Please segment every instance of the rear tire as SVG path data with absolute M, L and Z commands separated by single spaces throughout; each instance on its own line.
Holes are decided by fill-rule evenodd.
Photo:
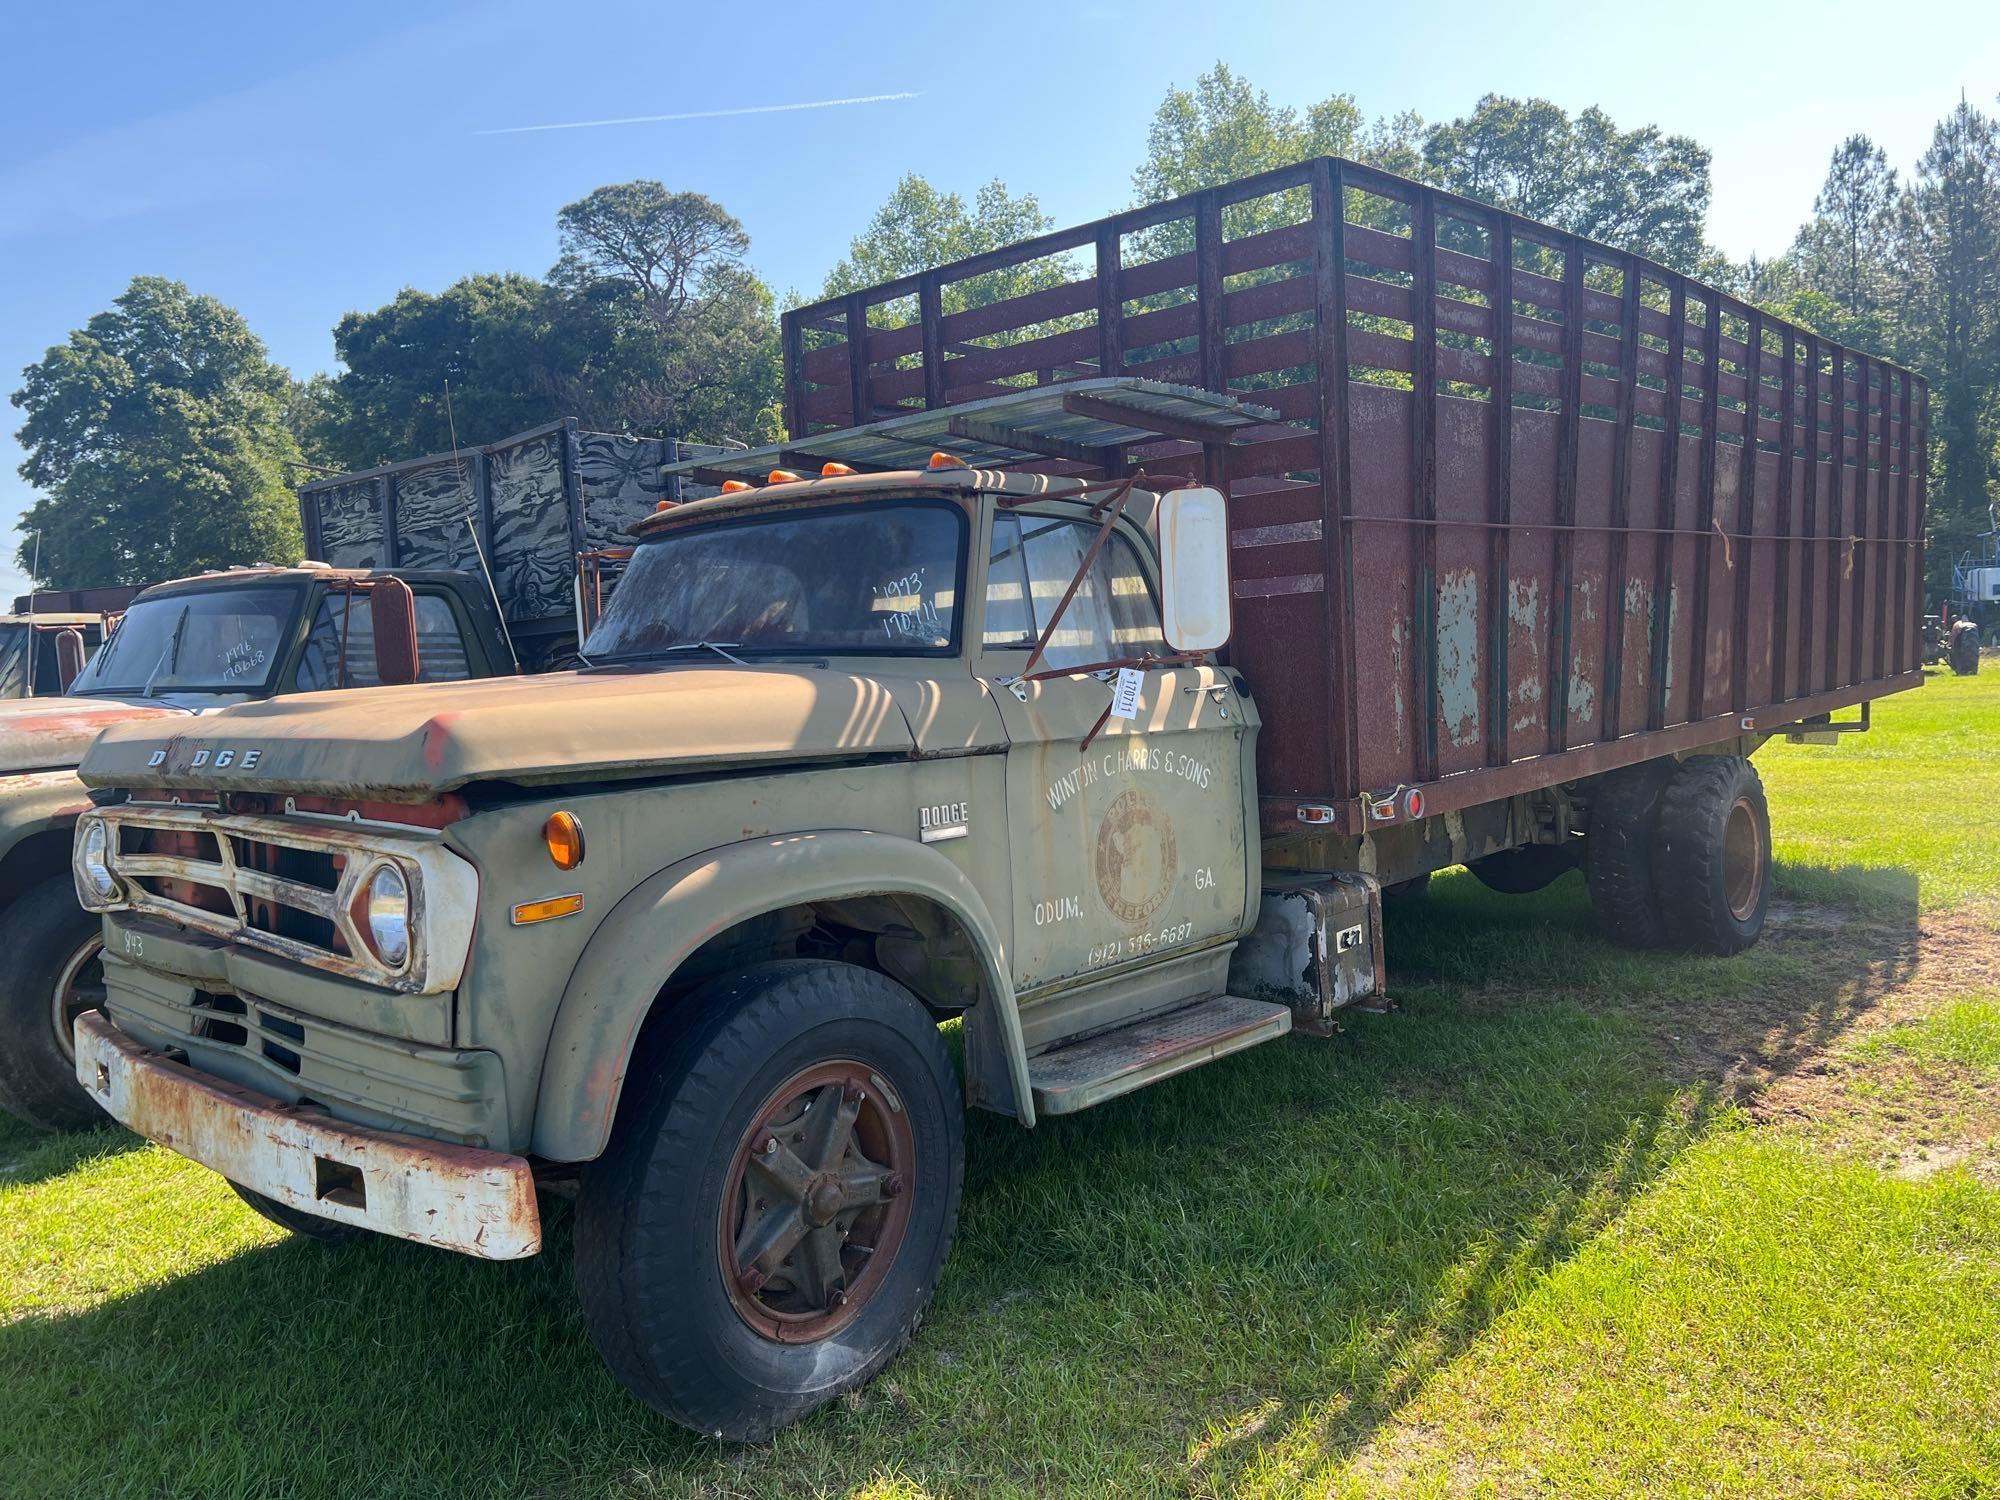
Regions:
M 1967 631 L 1963 633 L 1952 642 L 1947 654 L 1948 664 L 1954 675 L 1965 676 L 1977 675 L 1979 670 L 1979 638 L 1976 632 Z
M 1762 932 L 1769 901 L 1771 846 L 1768 809 L 1759 774 L 1747 759 L 1737 756 L 1697 756 L 1684 761 L 1663 793 L 1654 845 L 1654 878 L 1668 937 L 1676 946 L 1692 951 L 1726 956 L 1750 947 Z
M 230 1186 L 243 1202 L 261 1217 L 293 1234 L 331 1245 L 343 1245 L 359 1241 L 367 1231 L 354 1226 L 320 1217 L 292 1207 L 230 1180 Z
M 1578 853 L 1573 845 L 1534 844 L 1502 851 L 1472 862 L 1466 867 L 1487 888 L 1503 894 L 1528 894 L 1546 888 L 1578 865 Z
M 1655 892 L 1652 854 L 1661 793 L 1674 768 L 1673 761 L 1652 761 L 1607 774 L 1592 784 L 1584 863 L 1593 916 L 1601 935 L 1622 946 L 1643 949 L 1663 946 L 1668 938 Z
M 1404 905 L 1421 902 L 1428 896 L 1432 876 L 1429 872 L 1415 877 L 1384 886 L 1381 892 L 1383 899 L 1392 903 Z
M 79 1013 L 98 1007 L 102 998 L 102 918 L 82 910 L 67 872 L 27 890 L 0 915 L 0 1108 L 44 1131 L 80 1129 L 105 1123 L 108 1117 L 76 1079 L 71 1026 Z
M 929 1302 L 953 1237 L 963 1178 L 963 1112 L 956 1072 L 932 1017 L 908 990 L 876 972 L 824 961 L 783 961 L 717 979 L 684 999 L 640 1040 L 608 1147 L 582 1174 L 575 1229 L 577 1291 L 594 1341 L 613 1374 L 644 1403 L 709 1436 L 756 1442 L 872 1377 L 908 1342 Z

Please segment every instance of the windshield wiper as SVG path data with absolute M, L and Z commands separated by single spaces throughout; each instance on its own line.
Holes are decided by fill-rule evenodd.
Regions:
M 154 686 L 163 666 L 170 677 L 177 668 L 178 656 L 192 604 L 185 604 L 179 616 L 168 648 L 149 676 L 142 694 L 149 699 L 154 696 Z
M 661 656 L 699 650 L 711 651 L 735 665 L 748 666 L 747 662 L 732 654 L 728 648 L 741 648 L 741 643 L 732 642 L 720 643 L 703 640 L 694 642 L 687 642 L 661 648 L 657 651 L 645 654 Z

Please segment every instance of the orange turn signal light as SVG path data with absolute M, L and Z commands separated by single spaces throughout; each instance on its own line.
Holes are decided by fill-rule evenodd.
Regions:
M 575 815 L 565 810 L 559 810 L 549 815 L 544 825 L 543 834 L 549 856 L 559 869 L 572 870 L 582 863 L 585 853 L 584 833 Z
M 768 483 L 775 484 L 798 482 L 801 477 L 798 473 L 784 469 L 775 469 L 768 475 Z
M 968 467 L 964 460 L 952 454 L 942 451 L 934 451 L 929 460 L 929 468 L 933 469 L 958 468 Z
M 829 461 L 822 466 L 821 473 L 823 477 L 846 476 L 853 475 L 856 471 L 850 466 L 837 462 Z
M 513 907 L 511 913 L 512 924 L 517 926 L 534 924 L 575 914 L 583 910 L 584 898 L 579 892 L 518 904 Z
M 724 481 L 721 487 L 722 493 L 727 494 L 744 492 L 754 488 L 748 481 L 734 479 Z

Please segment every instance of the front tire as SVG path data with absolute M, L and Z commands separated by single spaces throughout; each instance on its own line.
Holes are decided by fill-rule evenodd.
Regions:
M 1766 918 L 1770 891 L 1771 843 L 1768 809 L 1759 774 L 1747 759 L 1737 756 L 1695 756 L 1683 762 L 1662 796 L 1654 850 L 1654 879 L 1669 940 L 1687 950 L 1726 956 L 1741 951 L 1757 941 Z
M 231 1180 L 229 1185 L 241 1200 L 261 1217 L 293 1234 L 335 1246 L 357 1242 L 367 1232 L 355 1226 L 323 1218 L 292 1207 Z
M 72 1027 L 77 1016 L 102 1004 L 102 918 L 81 909 L 67 872 L 25 891 L 0 917 L 0 1034 L 0 1108 L 45 1132 L 78 1129 L 104 1123 L 107 1117 L 76 1078 Z
M 576 1222 L 576 1280 L 586 1322 L 611 1372 L 642 1401 L 680 1423 L 712 1436 L 755 1442 L 874 1376 L 908 1341 L 927 1307 L 952 1240 L 963 1179 L 963 1114 L 956 1072 L 931 1016 L 910 992 L 879 973 L 836 963 L 787 960 L 716 980 L 686 997 L 642 1038 L 627 1075 L 622 1105 L 606 1153 L 583 1169 Z

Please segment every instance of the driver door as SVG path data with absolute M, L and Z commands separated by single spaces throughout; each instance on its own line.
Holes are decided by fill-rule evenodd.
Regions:
M 994 692 L 1009 741 L 1006 778 L 1012 864 L 1015 983 L 1021 991 L 1152 963 L 1235 939 L 1244 920 L 1248 882 L 1245 799 L 1246 709 L 1223 671 L 1208 664 L 1146 668 L 1133 717 L 1106 716 L 1117 674 L 1068 670 L 1169 651 L 1161 631 L 1157 588 L 1131 530 L 1121 521 L 1085 573 L 1031 681 Z M 1018 674 L 1094 541 L 1100 524 L 1077 510 L 1040 512 L 1023 508 L 997 512 L 990 537 L 982 644 L 988 671 Z

